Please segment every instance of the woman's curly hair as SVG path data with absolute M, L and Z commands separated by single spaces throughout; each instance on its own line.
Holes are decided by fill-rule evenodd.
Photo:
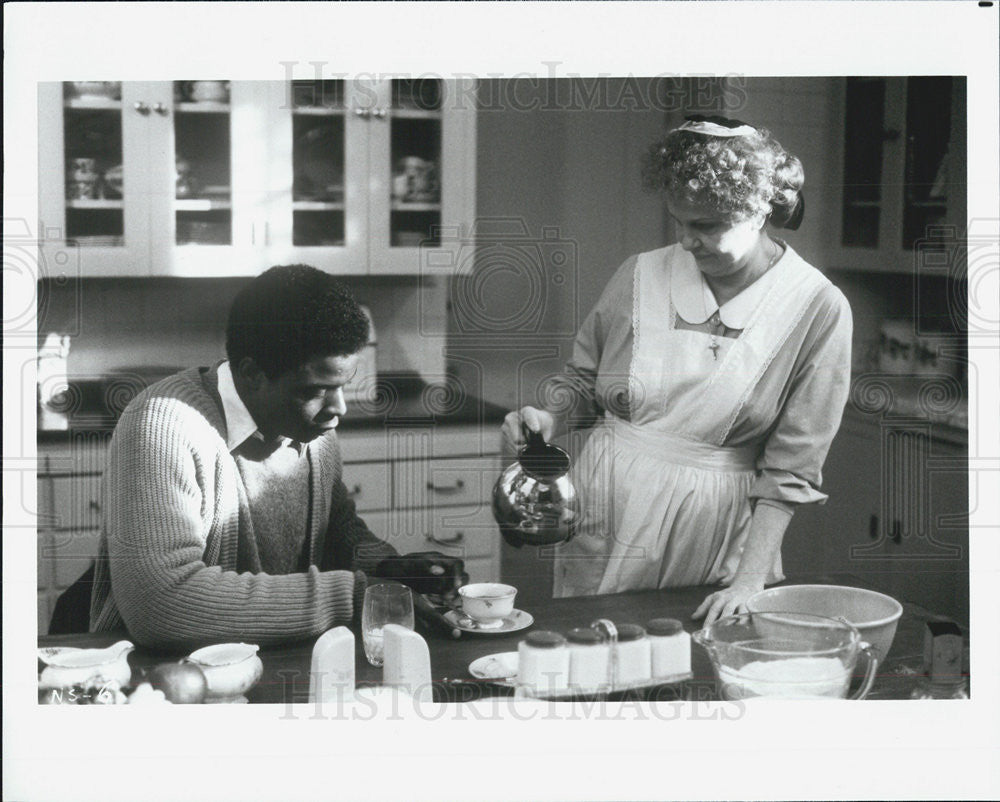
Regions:
M 804 171 L 799 159 L 786 151 L 767 129 L 759 128 L 751 135 L 720 137 L 687 130 L 675 130 L 649 148 L 643 167 L 643 179 L 647 189 L 664 192 L 692 204 L 713 209 L 739 220 L 762 215 L 778 228 L 797 228 L 804 208 L 800 190 L 804 182 Z M 721 118 L 706 118 L 732 127 L 740 122 Z

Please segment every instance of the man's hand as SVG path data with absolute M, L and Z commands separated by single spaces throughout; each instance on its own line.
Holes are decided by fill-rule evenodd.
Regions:
M 379 562 L 374 573 L 376 577 L 395 580 L 408 586 L 418 593 L 434 595 L 444 598 L 453 597 L 460 586 L 468 583 L 469 578 L 464 569 L 464 561 L 438 552 L 430 551 L 413 553 L 386 558 Z

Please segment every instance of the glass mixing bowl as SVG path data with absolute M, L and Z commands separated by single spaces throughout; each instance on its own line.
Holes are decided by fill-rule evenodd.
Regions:
M 788 612 L 746 613 L 723 618 L 693 634 L 693 640 L 707 650 L 715 670 L 721 696 L 728 700 L 762 697 L 793 699 L 819 699 L 846 698 L 860 653 L 866 655 L 867 665 L 861 686 L 850 698 L 861 699 L 866 696 L 874 680 L 877 661 L 869 645 L 862 640 L 856 628 L 844 621 L 808 614 Z

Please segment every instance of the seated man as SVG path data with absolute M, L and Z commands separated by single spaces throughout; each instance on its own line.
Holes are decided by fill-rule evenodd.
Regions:
M 358 615 L 369 575 L 400 579 L 425 592 L 448 593 L 462 582 L 462 562 L 433 552 L 402 557 L 388 544 L 375 537 L 356 513 L 341 477 L 342 464 L 335 427 L 346 410 L 342 387 L 353 378 L 369 324 L 349 292 L 330 276 L 306 265 L 272 267 L 240 291 L 232 305 L 226 333 L 227 360 L 211 368 L 191 368 L 157 383 L 136 397 L 122 414 L 111 441 L 103 488 L 103 523 L 90 607 L 91 632 L 125 627 L 136 642 L 158 647 L 187 648 L 208 642 L 243 641 L 265 644 L 315 636 Z

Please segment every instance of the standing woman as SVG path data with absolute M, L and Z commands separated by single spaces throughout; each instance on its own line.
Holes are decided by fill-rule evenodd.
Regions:
M 571 359 L 550 397 L 562 402 L 543 410 L 528 406 L 508 414 L 501 429 L 508 447 L 522 444 L 522 424 L 549 439 L 583 414 L 598 420 L 573 468 L 586 513 L 576 538 L 560 547 L 555 564 L 556 597 L 720 583 L 693 614 L 709 622 L 740 610 L 749 595 L 783 578 L 779 546 L 797 505 L 824 502 L 820 470 L 840 422 L 850 387 L 851 311 L 843 294 L 770 230 L 797 228 L 804 212 L 802 164 L 765 131 L 726 117 L 693 117 L 650 148 L 645 169 L 647 184 L 663 193 L 679 236 L 679 244 L 631 257 L 618 269 L 579 331 Z

